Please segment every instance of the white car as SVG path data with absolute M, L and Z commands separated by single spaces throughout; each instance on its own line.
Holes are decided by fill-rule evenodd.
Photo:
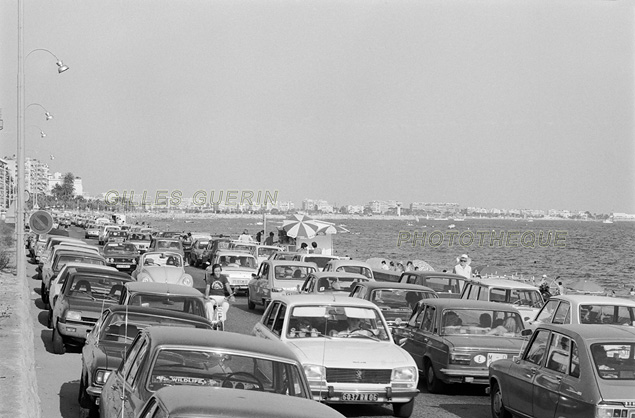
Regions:
M 193 285 L 193 279 L 191 275 L 185 273 L 183 259 L 180 253 L 168 251 L 163 252 L 159 251 L 151 251 L 141 255 L 136 269 L 131 274 L 134 279 L 140 282 L 172 283 L 192 287 Z
M 222 269 L 222 274 L 227 277 L 230 285 L 234 292 L 242 292 L 246 291 L 253 274 L 256 274 L 257 262 L 255 257 L 250 253 L 244 251 L 230 250 L 217 251 L 211 262 L 211 266 L 206 267 L 211 274 L 211 267 L 215 264 L 220 264 Z
M 330 404 L 392 404 L 395 416 L 408 417 L 413 413 L 414 399 L 418 393 L 418 373 L 416 364 L 410 354 L 394 343 L 387 324 L 379 308 L 370 301 L 343 296 L 303 295 L 290 295 L 272 300 L 259 322 L 254 327 L 253 334 L 258 337 L 282 342 L 296 354 L 303 366 L 309 382 L 314 400 Z

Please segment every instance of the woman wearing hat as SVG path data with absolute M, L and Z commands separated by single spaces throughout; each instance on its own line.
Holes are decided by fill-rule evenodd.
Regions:
M 453 269 L 453 273 L 458 274 L 470 279 L 472 275 L 472 269 L 470 265 L 471 260 L 466 253 L 457 258 L 457 265 L 455 265 Z

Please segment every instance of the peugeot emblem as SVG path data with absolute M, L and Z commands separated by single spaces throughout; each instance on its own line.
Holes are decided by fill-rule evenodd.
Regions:
M 356 376 L 357 380 L 361 381 L 362 380 L 362 376 L 363 376 L 362 370 L 356 370 Z

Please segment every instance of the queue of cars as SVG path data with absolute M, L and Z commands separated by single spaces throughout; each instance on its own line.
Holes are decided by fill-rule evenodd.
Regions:
M 246 405 L 255 402 L 259 416 L 286 416 L 288 406 L 298 404 L 293 416 L 342 416 L 323 404 L 390 404 L 396 417 L 409 417 L 413 412 L 421 375 L 423 386 L 431 393 L 444 392 L 451 384 L 474 384 L 488 389 L 493 417 L 593 416 L 635 417 L 635 302 L 595 296 L 559 295 L 545 302 L 535 286 L 507 279 L 470 279 L 447 273 L 412 271 L 401 274 L 400 283 L 375 281 L 371 267 L 360 261 L 331 258 L 321 267 L 306 254 L 275 251 L 259 263 L 252 249 L 227 248 L 233 244 L 224 238 L 194 238 L 188 257 L 191 263 L 196 240 L 206 239 L 207 260 L 219 263 L 236 291 L 245 291 L 249 310 L 261 304 L 265 309 L 251 336 L 213 331 L 211 309 L 185 270 L 182 252 L 158 247 L 159 240 L 174 240 L 170 236 L 154 238 L 154 249 L 134 257 L 134 270 L 120 267 L 112 254 L 100 253 L 103 263 L 93 266 L 79 259 L 96 252 L 73 241 L 55 238 L 39 246 L 49 249 L 42 271 L 48 278 L 47 296 L 53 295 L 50 312 L 54 352 L 62 354 L 67 345 L 85 342 L 78 399 L 86 415 L 109 417 L 151 417 L 206 410 L 210 402 L 193 401 L 192 393 L 212 399 L 241 399 Z M 229 407 L 226 416 L 254 416 L 254 409 Z M 124 246 L 125 242 L 105 246 Z M 75 258 L 61 258 L 72 253 Z

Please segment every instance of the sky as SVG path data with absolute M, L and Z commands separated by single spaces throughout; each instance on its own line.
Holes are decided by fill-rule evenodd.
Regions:
M 25 104 L 41 103 L 55 118 L 47 122 L 38 105 L 25 110 L 26 155 L 48 163 L 52 172 L 70 172 L 82 178 L 85 193 L 95 196 L 110 190 L 155 194 L 157 190 L 180 190 L 185 198 L 198 191 L 277 191 L 279 200 L 323 199 L 338 206 L 380 200 L 411 202 L 454 202 L 465 207 L 589 210 L 596 213 L 635 212 L 635 32 L 635 0 L 342 0 L 254 1 L 232 0 L 24 0 L 24 52 L 46 48 L 71 68 L 59 75 L 53 57 L 44 51 L 33 51 L 25 61 Z M 1 0 L 0 5 L 0 103 L 4 128 L 0 133 L 0 157 L 16 153 L 18 0 Z

